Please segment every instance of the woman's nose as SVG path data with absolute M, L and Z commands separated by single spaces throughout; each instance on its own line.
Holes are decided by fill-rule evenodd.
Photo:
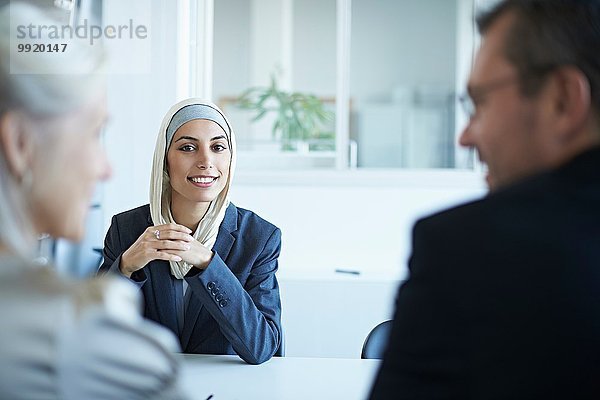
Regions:
M 197 167 L 202 170 L 205 170 L 213 168 L 212 164 L 210 163 L 203 162 L 199 162 L 198 164 L 197 162 Z
M 201 170 L 205 170 L 213 168 L 213 164 L 211 160 L 211 156 L 209 152 L 199 152 L 198 158 L 196 162 L 196 166 Z
M 99 180 L 101 181 L 105 181 L 111 178 L 112 174 L 113 174 L 113 170 L 107 155 L 105 151 L 103 149 L 102 153 L 101 162 L 101 166 Z

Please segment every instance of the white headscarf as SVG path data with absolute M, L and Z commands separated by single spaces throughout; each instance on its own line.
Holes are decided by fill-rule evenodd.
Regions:
M 217 106 L 210 102 L 195 98 L 191 98 L 182 101 L 172 106 L 163 119 L 158 135 L 153 160 L 150 187 L 150 210 L 152 219 L 155 225 L 160 225 L 170 223 L 175 223 L 171 211 L 171 187 L 167 170 L 166 157 L 174 131 L 167 139 L 167 131 L 175 115 L 183 108 L 194 105 L 199 105 L 209 112 L 217 112 L 216 116 L 222 117 L 222 122 L 214 121 L 224 129 L 230 149 L 230 161 L 228 179 L 223 189 L 211 203 L 208 210 L 200 222 L 193 236 L 205 246 L 210 249 L 214 246 L 218 233 L 219 228 L 224 218 L 226 210 L 229 204 L 229 190 L 235 169 L 236 159 L 236 145 L 234 133 L 229 122 L 223 113 Z M 183 261 L 179 262 L 170 261 L 171 274 L 178 279 L 183 279 L 193 266 Z M 194 119 L 213 119 L 201 117 L 193 118 L 186 117 L 188 121 Z M 172 127 L 169 131 L 173 131 Z

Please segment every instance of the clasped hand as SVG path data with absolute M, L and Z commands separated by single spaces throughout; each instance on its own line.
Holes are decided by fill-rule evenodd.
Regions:
M 121 258 L 120 270 L 125 276 L 129 277 L 136 271 L 141 269 L 153 260 L 180 261 L 184 261 L 200 269 L 205 269 L 213 257 L 213 252 L 191 236 L 192 231 L 188 228 L 182 225 L 173 223 L 148 227 L 133 244 L 131 247 L 124 252 Z

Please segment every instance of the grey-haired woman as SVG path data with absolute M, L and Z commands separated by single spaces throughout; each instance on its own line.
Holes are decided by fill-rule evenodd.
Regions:
M 178 364 L 172 353 L 178 350 L 177 340 L 166 330 L 138 315 L 139 296 L 135 288 L 123 280 L 109 278 L 85 282 L 74 282 L 58 276 L 53 268 L 34 262 L 37 236 L 42 233 L 77 241 L 82 237 L 85 218 L 95 183 L 108 178 L 112 174 L 98 136 L 107 117 L 100 72 L 103 57 L 88 46 L 68 40 L 68 51 L 59 56 L 55 53 L 37 53 L 22 57 L 12 52 L 11 27 L 33 24 L 49 26 L 56 23 L 36 7 L 12 1 L 10 5 L 0 9 L 0 320 L 0 399 L 177 399 L 181 397 L 178 386 Z M 66 67 L 80 71 L 75 75 L 64 75 Z

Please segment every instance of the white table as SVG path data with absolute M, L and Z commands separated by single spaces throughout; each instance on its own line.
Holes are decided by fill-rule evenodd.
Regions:
M 213 393 L 213 400 L 260 399 L 265 400 L 324 399 L 363 400 L 367 398 L 370 388 L 380 362 L 378 360 L 285 357 L 275 357 L 266 363 L 257 366 L 246 364 L 238 356 L 192 355 L 180 355 L 183 359 L 182 381 L 185 390 L 195 400 L 204 400 Z

